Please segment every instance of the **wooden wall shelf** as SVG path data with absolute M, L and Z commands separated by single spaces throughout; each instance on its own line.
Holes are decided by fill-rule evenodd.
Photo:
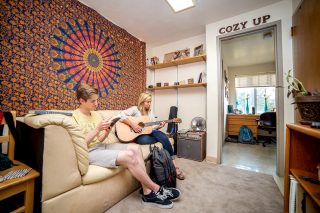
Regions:
M 184 84 L 180 85 L 168 86 L 157 87 L 149 88 L 146 89 L 150 90 L 160 90 L 171 89 L 184 88 L 199 87 L 206 87 L 207 85 L 207 83 L 197 83 L 195 84 Z
M 153 70 L 165 68 L 174 66 L 186 64 L 198 62 L 202 61 L 206 61 L 206 55 L 198 55 L 200 56 L 196 56 L 182 59 L 176 60 L 169 62 L 163 63 L 147 66 L 147 68 Z

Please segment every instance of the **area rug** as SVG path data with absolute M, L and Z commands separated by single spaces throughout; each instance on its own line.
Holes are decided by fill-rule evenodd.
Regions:
M 231 213 L 272 213 L 283 212 L 283 198 L 272 176 L 270 175 L 248 171 L 226 166 L 210 164 L 203 162 L 198 162 L 181 158 L 177 159 L 178 165 L 185 171 L 187 178 L 178 182 L 178 188 L 183 192 L 180 200 L 174 202 L 174 207 L 171 209 L 160 209 L 156 207 L 143 206 L 141 202 L 141 196 L 137 190 L 107 211 L 107 213 L 126 213 L 130 212 L 134 213 L 161 212 L 186 212 Z

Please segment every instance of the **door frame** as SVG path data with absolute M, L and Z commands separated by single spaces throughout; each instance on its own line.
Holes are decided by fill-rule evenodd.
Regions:
M 224 118 L 225 113 L 224 110 L 224 103 L 223 94 L 224 88 L 223 83 L 223 72 L 221 50 L 221 41 L 228 39 L 238 37 L 256 32 L 270 28 L 273 28 L 275 33 L 275 52 L 276 74 L 276 93 L 277 129 L 277 137 L 276 166 L 276 172 L 278 176 L 283 177 L 284 175 L 284 164 L 285 166 L 284 157 L 284 143 L 285 145 L 284 136 L 285 132 L 284 123 L 284 98 L 283 75 L 283 68 L 282 45 L 281 20 L 277 20 L 279 21 L 272 22 L 262 25 L 227 34 L 228 35 L 221 35 L 216 37 L 217 49 L 218 80 L 218 96 L 219 94 L 218 103 L 218 123 L 221 125 L 218 125 L 218 144 L 217 163 L 221 165 L 222 151 L 222 147 L 224 140 L 225 135 L 224 128 L 225 123 Z

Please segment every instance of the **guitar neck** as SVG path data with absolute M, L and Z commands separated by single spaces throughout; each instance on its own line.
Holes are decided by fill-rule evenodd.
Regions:
M 173 119 L 169 119 L 171 120 L 164 120 L 160 121 L 150 122 L 144 123 L 145 128 L 146 127 L 156 125 L 158 125 L 162 122 L 169 123 L 173 122 Z

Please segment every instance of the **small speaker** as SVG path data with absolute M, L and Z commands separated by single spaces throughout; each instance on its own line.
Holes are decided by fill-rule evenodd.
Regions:
M 189 131 L 186 133 L 178 133 L 177 142 L 177 156 L 180 157 L 193 160 L 199 161 L 203 161 L 203 160 L 206 156 L 206 132 L 202 131 Z

